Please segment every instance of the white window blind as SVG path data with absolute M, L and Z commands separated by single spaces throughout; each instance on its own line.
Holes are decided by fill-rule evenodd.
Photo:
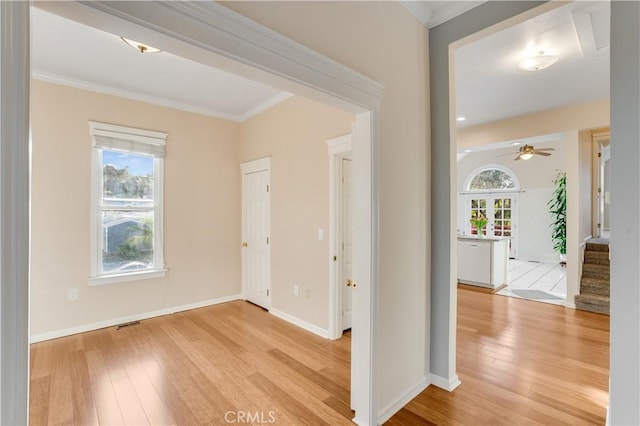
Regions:
M 165 149 L 167 133 L 158 132 L 140 129 L 132 128 L 97 122 L 89 122 L 91 135 L 94 147 L 100 149 L 104 149 L 144 155 L 163 158 L 165 155 Z

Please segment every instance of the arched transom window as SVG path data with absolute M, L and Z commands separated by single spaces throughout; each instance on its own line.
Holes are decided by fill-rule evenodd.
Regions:
M 495 190 L 502 190 L 517 189 L 517 185 L 512 175 L 502 170 L 495 168 L 485 168 L 476 174 L 470 179 L 467 190 L 472 191 Z

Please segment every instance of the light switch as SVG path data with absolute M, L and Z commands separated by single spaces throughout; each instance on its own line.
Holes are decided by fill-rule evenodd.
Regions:
M 318 231 L 318 240 L 322 241 L 323 239 L 324 241 L 324 230 L 323 228 L 319 228 Z

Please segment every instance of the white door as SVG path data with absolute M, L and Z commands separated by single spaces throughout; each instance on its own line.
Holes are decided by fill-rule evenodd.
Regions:
M 510 246 L 509 258 L 517 258 L 517 237 L 516 233 L 517 223 L 517 213 L 516 209 L 517 201 L 517 194 L 488 194 L 468 195 L 468 211 L 467 218 L 483 216 L 487 218 L 488 222 L 483 230 L 477 230 L 468 219 L 466 223 L 468 234 L 475 235 L 482 233 L 483 235 L 501 237 L 509 237 Z
M 609 197 L 610 189 L 610 184 L 609 180 L 610 172 L 610 154 L 609 139 L 605 141 L 600 141 L 599 165 L 597 197 L 598 206 L 597 217 L 597 236 L 601 238 L 609 238 L 609 209 L 610 201 Z
M 270 308 L 270 281 L 271 277 L 270 246 L 270 162 L 265 159 L 242 164 L 242 189 L 243 193 L 242 212 L 242 269 L 243 295 L 245 299 L 266 309 Z
M 347 285 L 353 279 L 352 270 L 352 167 L 352 161 L 348 158 L 342 158 L 341 163 L 342 177 L 341 204 L 342 216 L 341 220 L 342 230 L 342 249 L 341 264 L 343 292 L 342 293 L 342 329 L 345 330 L 352 328 L 352 305 L 353 287 Z

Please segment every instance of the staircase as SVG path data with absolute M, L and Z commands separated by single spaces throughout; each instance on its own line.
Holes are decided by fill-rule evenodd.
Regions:
M 609 314 L 610 292 L 610 271 L 609 248 L 609 240 L 593 238 L 587 241 L 584 256 L 580 285 L 580 294 L 575 296 L 575 303 L 577 309 L 598 313 Z

